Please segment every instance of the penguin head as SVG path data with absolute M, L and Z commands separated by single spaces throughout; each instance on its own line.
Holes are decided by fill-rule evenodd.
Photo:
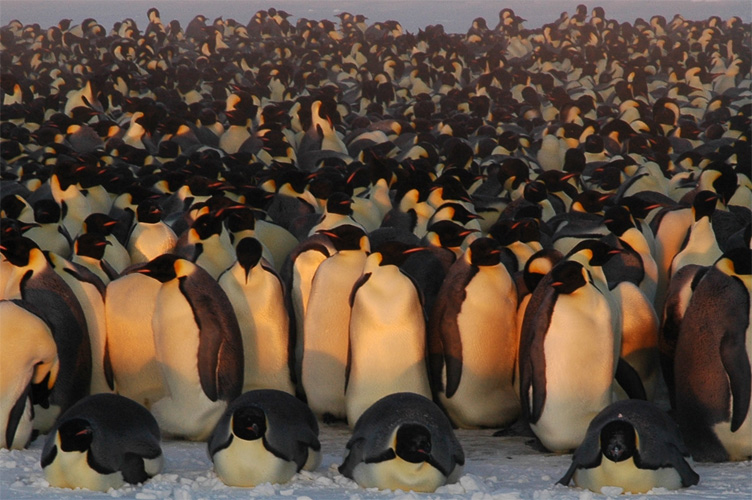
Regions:
M 157 257 L 136 271 L 164 283 L 176 278 L 177 274 L 175 268 L 175 264 L 179 257 L 173 254 L 164 254 Z
M 500 264 L 500 252 L 499 245 L 494 239 L 483 237 L 475 240 L 469 247 L 466 253 L 470 263 L 475 266 L 492 266 Z
M 576 254 L 580 254 L 586 257 L 590 265 L 599 267 L 602 266 L 615 255 L 622 252 L 617 248 L 615 248 L 599 240 L 588 239 L 580 242 L 571 249 L 566 258 L 570 258 Z
M 86 233 L 100 233 L 106 236 L 111 234 L 113 227 L 117 224 L 117 220 L 103 213 L 92 213 L 84 219 L 83 226 Z
M 348 250 L 358 250 L 363 249 L 367 251 L 370 250 L 366 233 L 362 228 L 349 224 L 344 224 L 328 230 L 320 230 L 316 232 L 323 234 L 331 239 L 332 243 L 337 251 Z
M 60 221 L 61 213 L 61 208 L 59 204 L 51 199 L 40 199 L 35 203 L 33 208 L 35 221 L 41 224 L 52 223 L 56 223 Z
M 236 253 L 238 262 L 243 268 L 247 279 L 250 270 L 258 264 L 262 256 L 262 245 L 256 238 L 250 237 L 246 237 L 239 242 L 236 248 Z
M 431 452 L 431 435 L 427 428 L 419 424 L 405 424 L 399 427 L 396 435 L 395 452 L 397 456 L 410 463 L 419 463 L 429 461 Z
M 435 235 L 437 241 L 442 247 L 449 248 L 459 247 L 467 236 L 478 231 L 473 229 L 467 229 L 460 225 L 450 220 L 442 220 L 431 225 L 428 229 L 427 239 L 432 242 L 431 234 Z
M 76 255 L 84 256 L 93 258 L 100 261 L 104 256 L 106 246 L 112 244 L 106 240 L 104 235 L 100 233 L 86 233 L 79 236 L 74 243 L 74 251 Z
M 92 428 L 90 424 L 87 420 L 80 418 L 75 418 L 66 421 L 58 427 L 58 432 L 62 451 L 67 452 L 77 451 L 78 452 L 86 452 L 90 447 L 94 437 Z
M 379 254 L 378 261 L 378 265 L 381 266 L 393 265 L 398 267 L 402 265 L 409 256 L 416 252 L 426 250 L 426 247 L 419 247 L 398 241 L 386 241 L 375 250 L 372 255 Z
M 604 214 L 605 218 L 604 222 L 607 228 L 615 235 L 620 236 L 629 229 L 635 227 L 629 209 L 623 206 L 615 206 L 608 208 Z
M 137 220 L 142 223 L 153 224 L 160 222 L 162 217 L 162 210 L 156 200 L 150 199 L 145 199 L 138 204 L 137 211 Z
M 719 198 L 717 194 L 711 191 L 707 190 L 698 192 L 693 200 L 692 207 L 695 221 L 699 221 L 703 216 L 711 217 L 716 208 L 716 203 Z
M 542 249 L 531 256 L 526 262 L 523 273 L 523 279 L 527 289 L 531 292 L 535 289 L 545 275 L 549 273 L 556 264 L 563 259 L 563 255 L 558 250 L 552 249 Z
M 560 294 L 570 294 L 587 284 L 586 274 L 587 272 L 584 267 L 580 263 L 573 261 L 563 261 L 555 266 L 551 272 L 552 281 L 550 285 Z
M 191 232 L 198 236 L 197 240 L 205 240 L 214 235 L 220 235 L 222 231 L 222 219 L 210 213 L 199 216 L 194 222 L 191 227 Z
M 266 416 L 262 409 L 255 406 L 246 406 L 235 411 L 232 418 L 232 431 L 234 435 L 241 439 L 248 441 L 252 441 L 263 437 L 266 431 Z
M 352 215 L 352 210 L 351 206 L 352 202 L 351 198 L 346 193 L 340 192 L 331 194 L 328 199 L 326 205 L 326 211 L 329 213 L 334 213 L 342 215 Z
M 236 233 L 245 230 L 255 230 L 256 217 L 253 211 L 249 206 L 243 205 L 234 205 L 225 209 L 226 216 L 225 217 L 226 225 L 231 233 Z
M 606 458 L 616 463 L 626 460 L 632 457 L 636 454 L 636 435 L 633 425 L 621 420 L 616 420 L 604 426 L 600 433 L 601 452 Z
M 15 266 L 24 267 L 28 265 L 30 261 L 31 252 L 35 249 L 39 250 L 38 245 L 32 240 L 28 238 L 20 236 L 9 238 L 4 237 L 2 243 L 0 243 L 0 251 L 5 259 Z

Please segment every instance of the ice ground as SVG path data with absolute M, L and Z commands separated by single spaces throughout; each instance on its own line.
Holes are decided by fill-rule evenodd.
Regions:
M 445 486 L 430 494 L 409 492 L 366 490 L 337 472 L 337 467 L 341 462 L 351 430 L 343 424 L 333 426 L 322 424 L 320 434 L 323 456 L 322 465 L 314 472 L 297 474 L 290 483 L 279 485 L 264 484 L 254 488 L 235 488 L 224 485 L 214 473 L 203 442 L 163 441 L 165 463 L 164 472 L 141 486 L 129 486 L 106 493 L 50 488 L 44 478 L 39 461 L 44 438 L 37 438 L 27 450 L 0 450 L 0 500 L 18 500 L 44 498 L 77 499 L 103 499 L 118 498 L 144 500 L 170 499 L 185 500 L 251 498 L 294 499 L 298 500 L 343 499 L 359 500 L 392 498 L 409 499 L 438 499 L 463 498 L 472 500 L 563 499 L 587 500 L 593 498 L 619 497 L 619 490 L 607 491 L 608 495 L 595 494 L 589 491 L 554 484 L 569 467 L 571 455 L 544 454 L 527 447 L 525 437 L 493 437 L 490 430 L 458 430 L 457 434 L 464 448 L 466 456 L 465 472 L 458 483 Z M 645 495 L 627 495 L 620 498 L 702 499 L 752 499 L 752 461 L 718 464 L 696 464 L 695 469 L 700 476 L 700 485 L 676 491 L 656 489 Z

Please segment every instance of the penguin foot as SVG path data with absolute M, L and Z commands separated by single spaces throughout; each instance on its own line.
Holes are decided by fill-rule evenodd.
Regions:
M 332 414 L 328 412 L 327 412 L 322 415 L 322 420 L 324 424 L 330 425 L 342 422 L 345 422 L 345 419 L 337 417 Z
M 550 453 L 550 450 L 547 449 L 537 437 L 536 438 L 530 439 L 525 441 L 525 445 L 536 451 L 543 453 Z
M 528 423 L 525 422 L 519 419 L 512 424 L 493 433 L 493 437 L 528 437 L 533 438 L 536 436 L 533 432 Z

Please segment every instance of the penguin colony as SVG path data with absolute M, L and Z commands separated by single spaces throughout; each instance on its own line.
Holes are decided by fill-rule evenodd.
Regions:
M 293 25 L 282 10 L 258 11 L 247 23 L 196 16 L 185 28 L 150 9 L 145 30 L 129 18 L 107 29 L 92 19 L 49 27 L 12 21 L 0 29 L 0 136 L 2 176 L 0 444 L 23 449 L 37 432 L 50 433 L 43 462 L 58 430 L 74 451 L 86 446 L 86 433 L 61 418 L 89 394 L 116 393 L 149 408 L 164 436 L 207 441 L 221 478 L 246 476 L 233 457 L 264 452 L 252 438 L 264 434 L 276 459 L 266 465 L 280 482 L 316 463 L 318 423 L 345 420 L 355 431 L 342 472 L 386 488 L 404 471 L 365 470 L 351 453 L 380 453 L 414 466 L 425 455 L 426 436 L 443 427 L 434 415 L 426 428 L 410 422 L 411 451 L 398 444 L 400 432 L 368 409 L 399 392 L 385 408 L 437 405 L 456 427 L 497 429 L 521 421 L 548 450 L 565 454 L 581 446 L 563 480 L 598 490 L 609 473 L 628 478 L 637 470 L 674 467 L 681 478 L 640 480 L 635 490 L 697 484 L 685 456 L 704 461 L 746 460 L 752 455 L 750 333 L 751 81 L 750 27 L 738 18 L 695 21 L 657 16 L 622 24 L 584 5 L 537 30 L 505 8 L 495 29 L 478 17 L 466 34 L 448 34 L 437 24 L 409 34 L 395 21 L 367 23 L 363 15 L 340 14 L 338 24 L 301 18 Z M 665 385 L 683 440 L 663 413 L 641 408 L 592 420 L 614 402 L 631 398 L 653 400 Z M 455 478 L 464 458 L 458 443 L 442 441 L 432 448 L 444 450 L 422 490 Z M 315 417 L 279 421 L 283 397 L 256 401 L 258 390 L 286 393 Z M 586 473 L 601 462 L 598 441 L 607 460 L 617 463 L 611 442 L 630 447 L 628 473 L 621 464 Z M 303 431 L 305 447 L 282 454 L 279 434 Z M 368 427 L 394 434 L 394 443 L 369 442 Z M 665 453 L 644 444 L 674 446 L 680 456 L 658 463 Z

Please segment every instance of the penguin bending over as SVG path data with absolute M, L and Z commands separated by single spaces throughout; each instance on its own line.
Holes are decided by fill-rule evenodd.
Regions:
M 455 436 L 449 421 L 436 404 L 429 399 L 415 393 L 395 393 L 380 399 L 364 412 L 355 424 L 352 436 L 346 446 L 349 453 L 338 469 L 341 474 L 356 481 L 361 487 L 424 492 L 434 492 L 439 486 L 456 482 L 464 469 L 465 457 L 461 445 Z
M 312 471 L 317 468 L 321 460 L 317 421 L 310 408 L 293 396 L 281 391 L 269 389 L 246 392 L 231 403 L 219 421 L 208 442 L 208 450 L 217 474 L 224 483 L 231 486 L 250 487 L 265 483 L 286 483 L 301 469 Z
M 113 394 L 99 394 L 85 397 L 62 415 L 47 437 L 41 454 L 41 463 L 46 479 L 52 487 L 67 488 L 83 488 L 99 491 L 107 491 L 111 488 L 121 488 L 125 483 L 134 484 L 142 483 L 162 471 L 163 459 L 160 443 L 160 430 L 155 419 L 144 407 L 125 397 Z
M 575 450 L 570 468 L 558 482 L 567 486 L 573 479 L 576 485 L 599 493 L 603 487 L 618 487 L 631 494 L 644 493 L 654 488 L 676 489 L 696 485 L 700 478 L 693 469 L 689 451 L 682 439 L 677 425 L 669 416 L 652 403 L 639 400 L 624 400 L 616 402 L 602 410 L 590 423 L 583 443 Z

